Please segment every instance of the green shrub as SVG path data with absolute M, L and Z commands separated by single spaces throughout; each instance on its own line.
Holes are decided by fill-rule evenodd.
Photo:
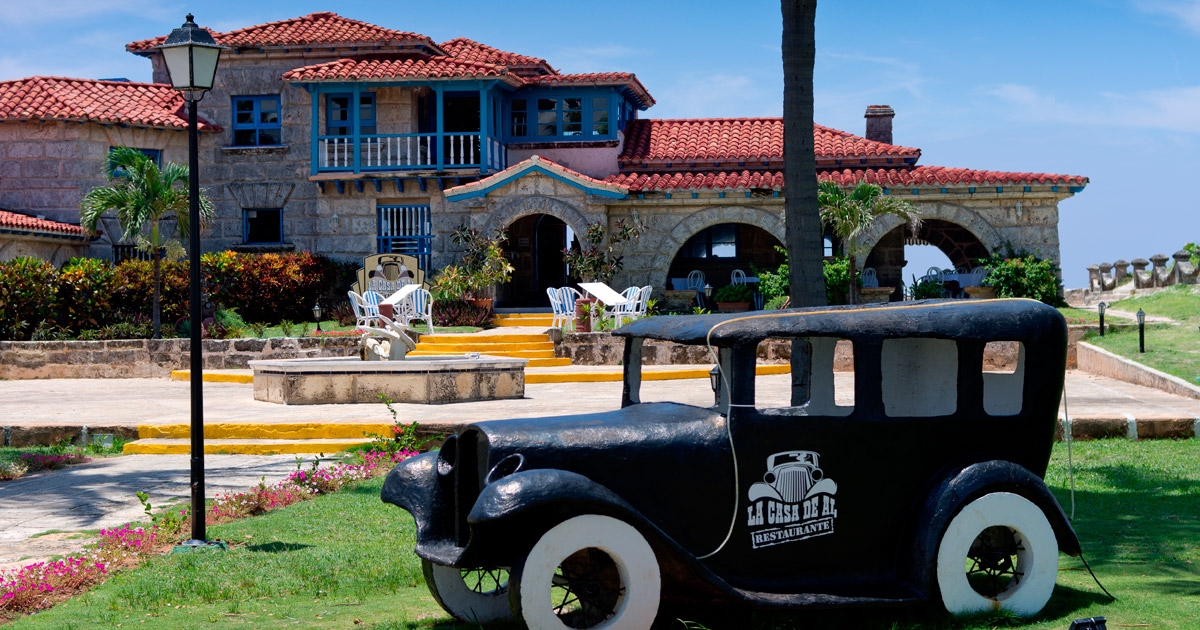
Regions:
M 849 274 L 849 258 L 844 256 L 838 256 L 830 260 L 825 260 L 823 268 L 827 305 L 840 305 L 849 303 L 847 294 Z M 861 277 L 856 269 L 856 286 L 861 288 Z
M 57 321 L 74 333 L 84 329 L 103 327 L 115 319 L 111 303 L 113 289 L 114 269 L 106 260 L 90 258 L 73 258 L 65 264 L 58 274 L 57 309 Z
M 153 267 L 150 261 L 126 260 L 117 265 L 114 270 L 112 297 L 110 302 L 116 315 L 123 320 L 131 320 L 141 317 L 150 317 L 152 306 L 153 284 Z M 175 322 L 189 315 L 189 263 L 165 260 L 160 262 L 162 280 L 160 306 L 164 331 L 170 328 Z
M 713 297 L 715 302 L 725 303 L 728 302 L 749 302 L 753 300 L 754 289 L 746 284 L 731 285 L 721 287 L 715 291 Z
M 1056 274 L 1057 269 L 1051 261 L 1041 259 L 1027 252 L 1015 252 L 1009 249 L 1007 255 L 997 254 L 978 262 L 988 269 L 988 274 L 983 282 L 983 286 L 991 286 L 995 288 L 997 297 L 1004 298 L 1018 297 L 1034 299 L 1053 306 L 1064 305 L 1061 296 L 1061 283 Z
M 914 274 L 911 290 L 911 295 L 914 300 L 929 299 L 938 299 L 946 297 L 945 289 L 939 281 L 931 278 L 918 280 Z
M 790 295 L 790 287 L 789 268 L 786 248 L 775 246 L 776 251 L 784 255 L 784 262 L 775 271 L 761 270 L 751 264 L 752 271 L 759 279 L 759 290 L 767 303 L 778 298 Z
M 0 263 L 0 340 L 29 340 L 34 330 L 38 329 L 45 320 L 54 320 L 57 297 L 57 272 L 49 262 L 34 257 L 19 257 Z
M 244 320 L 274 322 L 284 318 L 305 322 L 311 319 L 311 310 L 321 296 L 323 278 L 337 273 L 329 272 L 329 259 L 306 252 L 279 254 L 240 254 L 233 252 L 215 252 L 202 255 L 201 262 L 210 301 L 223 307 L 237 309 Z
M 764 310 L 779 310 L 783 308 L 784 304 L 788 302 L 789 297 L 785 295 L 781 295 L 773 298 L 764 305 Z
M 433 309 L 434 325 L 443 327 L 460 326 L 489 327 L 491 320 L 491 314 L 488 308 L 483 306 L 476 306 L 465 300 L 443 299 L 434 302 Z

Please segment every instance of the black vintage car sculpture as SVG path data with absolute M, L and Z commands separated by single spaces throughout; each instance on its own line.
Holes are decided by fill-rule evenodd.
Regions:
M 1055 586 L 1059 550 L 1077 556 L 1080 542 L 1043 480 L 1052 448 L 1066 357 L 1066 322 L 1055 309 L 1027 299 L 908 303 L 902 306 L 786 310 L 754 314 L 658 317 L 632 322 L 613 333 L 625 338 L 623 405 L 609 413 L 475 423 L 448 437 L 440 450 L 409 459 L 390 471 L 381 498 L 412 513 L 416 522 L 416 545 L 430 590 L 445 610 L 461 620 L 480 622 L 522 617 L 530 628 L 649 628 L 663 601 L 747 604 L 766 607 L 877 606 L 939 601 L 953 614 L 1002 608 L 1027 617 L 1042 610 Z M 642 344 L 649 339 L 710 346 L 721 369 L 714 407 L 640 402 Z M 791 403 L 771 408 L 756 402 L 756 359 L 762 341 L 792 340 Z M 853 404 L 835 398 L 834 351 L 842 339 L 853 345 Z M 993 342 L 1012 351 L 1014 369 L 984 371 L 985 348 Z

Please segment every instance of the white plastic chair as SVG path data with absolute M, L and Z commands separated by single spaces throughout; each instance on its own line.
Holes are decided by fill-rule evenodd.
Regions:
M 374 292 L 368 291 L 366 295 L 361 296 L 353 291 L 348 291 L 348 296 L 350 299 L 356 318 L 356 326 L 360 327 L 367 326 L 374 326 L 379 321 L 380 315 L 378 306 L 379 302 L 379 294 Z M 367 295 L 372 295 L 376 298 L 373 304 L 367 297 Z
M 745 273 L 740 269 L 734 269 L 731 274 L 731 285 L 743 285 L 747 283 Z
M 621 295 L 626 301 L 620 304 L 615 305 L 608 309 L 609 316 L 613 319 L 614 328 L 622 325 L 624 319 L 632 321 L 636 316 L 638 297 L 642 288 L 635 286 L 631 286 L 622 291 Z
M 863 288 L 878 288 L 879 284 L 877 279 L 876 270 L 873 268 L 869 267 L 862 270 L 861 280 Z
M 695 290 L 697 291 L 702 290 L 706 282 L 705 279 L 705 274 L 701 271 L 697 270 L 693 270 L 688 274 L 687 285 L 688 290 Z
M 432 313 L 432 307 L 433 301 L 431 293 L 427 289 L 420 288 L 412 292 L 397 304 L 397 310 L 401 312 L 406 325 L 413 320 L 422 320 L 427 322 L 430 335 L 434 332 Z
M 547 287 L 546 292 L 549 299 L 553 314 L 551 328 L 558 328 L 564 325 L 570 320 L 573 313 L 569 315 L 560 289 L 553 287 Z
M 988 271 L 986 267 L 982 266 L 978 266 L 971 270 L 970 286 L 980 286 L 987 275 Z

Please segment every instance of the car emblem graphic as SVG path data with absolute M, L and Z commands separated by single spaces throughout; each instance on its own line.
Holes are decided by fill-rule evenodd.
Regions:
M 825 477 L 819 465 L 819 454 L 812 451 L 783 451 L 768 457 L 763 481 L 754 483 L 748 490 L 747 525 L 750 529 L 752 546 L 756 549 L 810 538 L 833 533 L 837 514 L 835 496 L 838 486 L 833 480 Z

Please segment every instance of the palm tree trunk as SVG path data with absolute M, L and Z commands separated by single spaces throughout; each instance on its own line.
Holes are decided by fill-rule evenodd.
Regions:
M 153 264 L 153 272 L 154 278 L 153 289 L 152 312 L 153 339 L 161 339 L 160 309 L 161 277 L 161 261 L 159 248 L 152 248 Z
M 848 292 L 849 304 L 853 305 L 857 304 L 856 295 L 857 284 L 856 279 L 856 256 L 851 252 L 848 256 L 849 268 L 849 283 Z
M 784 73 L 784 170 L 786 243 L 789 254 L 789 287 L 793 306 L 822 306 L 826 303 L 824 286 L 822 232 L 818 201 L 813 128 L 813 72 L 815 60 L 815 24 L 816 0 L 781 0 L 783 21 L 782 57 Z

